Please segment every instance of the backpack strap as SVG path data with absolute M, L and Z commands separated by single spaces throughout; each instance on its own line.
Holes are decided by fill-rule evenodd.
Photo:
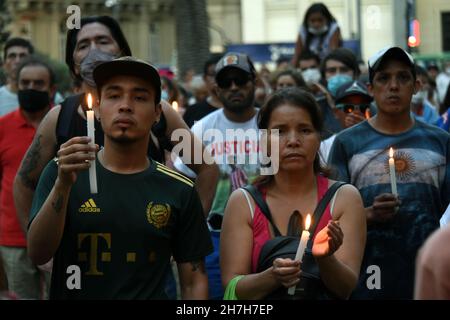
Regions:
M 272 215 L 268 206 L 261 193 L 258 188 L 257 188 L 253 185 L 247 185 L 241 188 L 245 189 L 251 196 L 252 196 L 256 204 L 260 209 L 261 211 L 272 225 L 274 231 L 275 237 L 281 236 L 281 233 L 273 222 Z
M 347 183 L 338 181 L 333 184 L 327 191 L 318 204 L 314 212 L 312 219 L 312 225 L 309 230 L 310 234 L 313 235 L 328 204 L 338 189 Z M 307 247 L 309 249 L 311 249 L 313 244 L 312 237 L 310 237 Z
M 84 96 L 84 94 L 79 94 L 77 95 L 69 96 L 61 103 L 61 107 L 57 122 L 56 130 L 57 146 L 57 151 L 61 145 L 66 142 L 70 134 L 71 124 L 74 113 L 78 107 Z
M 340 182 L 335 182 L 327 191 L 318 204 L 314 212 L 312 219 L 313 223 L 309 230 L 310 234 L 314 234 L 320 220 L 328 204 L 336 192 L 339 188 L 348 183 Z M 272 217 L 270 210 L 260 191 L 253 185 L 247 185 L 243 187 L 251 195 L 261 211 L 272 225 L 276 237 L 281 236 L 280 232 L 274 223 Z M 291 227 L 294 225 L 296 226 L 300 224 L 294 222 L 299 220 L 300 213 L 296 210 L 291 217 L 289 222 L 288 231 L 288 236 L 292 233 L 296 234 L 297 232 Z M 311 249 L 313 244 L 311 236 L 308 242 L 307 248 Z

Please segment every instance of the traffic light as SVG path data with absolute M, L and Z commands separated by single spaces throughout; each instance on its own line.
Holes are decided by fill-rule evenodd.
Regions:
M 408 42 L 408 46 L 411 48 L 415 48 L 419 46 L 421 42 L 420 35 L 420 24 L 418 20 L 416 19 L 415 19 L 410 22 L 409 31 Z

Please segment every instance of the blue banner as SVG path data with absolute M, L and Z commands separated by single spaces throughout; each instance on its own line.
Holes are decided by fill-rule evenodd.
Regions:
M 226 52 L 237 52 L 244 53 L 250 56 L 253 62 L 264 63 L 271 62 L 275 62 L 281 58 L 290 58 L 294 55 L 295 49 L 295 43 L 290 43 L 276 43 L 254 44 L 231 44 L 226 47 Z M 356 56 L 359 56 L 360 50 L 360 45 L 358 40 L 347 40 L 343 42 L 343 46 L 350 49 L 354 52 Z

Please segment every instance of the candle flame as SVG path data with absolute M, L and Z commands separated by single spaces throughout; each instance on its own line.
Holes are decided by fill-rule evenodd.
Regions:
M 368 109 L 366 109 L 365 114 L 365 118 L 368 119 L 370 118 L 370 110 Z
M 309 213 L 306 218 L 305 225 L 305 229 L 306 231 L 309 230 L 311 222 L 311 216 Z
M 394 154 L 393 148 L 391 146 L 389 153 L 389 157 L 392 158 L 393 158 Z
M 89 93 L 87 96 L 87 100 L 88 108 L 91 109 L 92 109 L 92 95 Z
M 172 108 L 176 111 L 178 112 L 179 110 L 178 106 L 178 102 L 177 101 L 173 101 L 172 104 Z

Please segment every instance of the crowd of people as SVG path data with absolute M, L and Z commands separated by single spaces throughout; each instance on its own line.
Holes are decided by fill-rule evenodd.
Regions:
M 67 31 L 66 63 L 74 80 L 73 94 L 58 98 L 53 68 L 33 55 L 33 44 L 22 38 L 8 39 L 3 54 L 6 82 L 0 89 L 0 295 L 11 299 L 224 299 L 305 299 L 450 299 L 449 255 L 444 253 L 450 227 L 446 225 L 450 196 L 450 64 L 419 66 L 408 52 L 397 46 L 382 48 L 362 64 L 352 50 L 343 47 L 338 23 L 323 3 L 310 6 L 299 32 L 294 57 L 271 72 L 264 68 L 257 70 L 248 54 L 234 52 L 213 55 L 204 64 L 203 75 L 193 76 L 191 82 L 178 81 L 174 75 L 134 56 L 118 22 L 108 16 L 83 17 L 80 28 Z M 93 97 L 95 143 L 87 135 L 88 93 Z M 302 232 L 312 214 L 312 221 L 303 259 L 296 256 Z M 69 266 L 79 266 L 82 287 L 69 286 Z M 91 166 L 95 167 L 99 193 L 89 192 Z M 269 150 L 270 164 L 262 163 L 260 155 L 263 148 Z M 277 163 L 277 171 L 263 175 L 264 168 Z M 181 142 L 190 149 L 175 153 Z

